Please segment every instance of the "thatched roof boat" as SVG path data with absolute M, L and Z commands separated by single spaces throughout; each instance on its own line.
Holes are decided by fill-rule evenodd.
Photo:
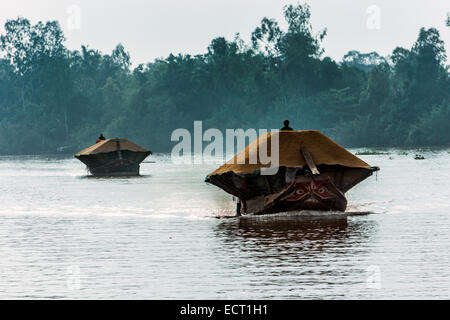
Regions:
M 79 152 L 74 156 L 86 165 L 91 174 L 98 176 L 118 176 L 139 175 L 140 164 L 145 158 L 151 154 L 151 151 L 140 146 L 124 138 L 115 138 L 101 141 L 90 147 Z
M 372 167 L 318 131 L 311 130 L 307 131 L 288 131 L 270 132 L 254 141 L 233 158 L 206 177 L 205 181 L 215 185 L 238 198 L 237 214 L 260 214 L 284 212 L 303 210 L 330 210 L 345 211 L 347 204 L 345 193 L 360 182 L 371 176 L 373 172 L 380 169 L 376 167 Z M 278 135 L 279 147 L 279 159 L 278 170 L 276 174 L 268 175 L 261 174 L 261 170 L 270 166 L 270 164 L 262 164 L 258 155 L 260 147 L 264 145 L 270 157 L 271 143 L 273 135 Z M 251 164 L 250 159 L 258 159 L 255 163 Z M 239 163 L 238 158 L 246 160 Z

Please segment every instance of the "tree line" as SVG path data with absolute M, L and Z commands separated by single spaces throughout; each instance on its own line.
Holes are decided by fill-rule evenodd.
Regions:
M 171 132 L 177 128 L 191 129 L 195 120 L 202 120 L 204 129 L 211 128 L 279 128 L 284 119 L 289 119 L 295 129 L 318 129 L 346 147 L 406 147 L 450 145 L 450 79 L 444 42 L 435 28 L 420 28 L 416 42 L 409 48 L 397 47 L 388 58 L 374 52 L 364 53 L 349 51 L 339 63 L 324 55 L 322 43 L 327 31 L 314 32 L 310 22 L 311 13 L 308 4 L 286 5 L 283 13 L 288 27 L 284 30 L 275 19 L 264 18 L 253 32 L 249 44 L 242 40 L 238 33 L 232 41 L 220 37 L 213 39 L 203 55 L 174 55 L 132 68 L 130 55 L 120 43 L 109 55 L 82 45 L 80 50 L 69 51 L 64 45 L 65 37 L 57 21 L 32 23 L 26 18 L 9 19 L 0 38 L 0 154 L 29 154 L 54 153 L 58 149 L 73 152 L 93 144 L 100 132 L 109 137 L 126 137 L 157 152 L 166 152 L 172 149 Z

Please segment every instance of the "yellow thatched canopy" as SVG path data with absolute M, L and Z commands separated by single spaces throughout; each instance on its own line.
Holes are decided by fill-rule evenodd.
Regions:
M 329 138 L 320 132 L 315 130 L 309 130 L 305 131 L 288 131 L 270 132 L 254 141 L 250 144 L 233 158 L 212 173 L 207 176 L 220 175 L 227 172 L 233 172 L 239 174 L 250 174 L 259 169 L 270 166 L 270 164 L 261 164 L 258 153 L 261 145 L 266 144 L 268 156 L 271 156 L 271 141 L 273 136 L 278 135 L 279 141 L 279 167 L 301 167 L 307 165 L 304 157 L 301 152 L 301 148 L 306 148 L 309 152 L 315 165 L 338 165 L 350 168 L 358 168 L 371 169 L 370 165 L 363 161 Z M 257 163 L 251 164 L 249 159 L 257 159 Z M 242 164 L 238 163 L 238 157 L 245 160 Z
M 115 138 L 111 139 L 104 140 L 92 146 L 81 151 L 74 156 L 76 157 L 97 154 L 102 153 L 106 153 L 113 152 L 119 150 L 125 151 L 140 152 L 150 152 L 150 150 L 144 148 L 126 139 L 122 138 Z

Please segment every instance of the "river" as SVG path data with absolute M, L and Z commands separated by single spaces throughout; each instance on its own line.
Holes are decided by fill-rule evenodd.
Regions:
M 87 178 L 85 166 L 71 156 L 0 156 L 0 299 L 421 299 L 450 299 L 450 150 L 423 151 L 426 160 L 414 160 L 415 151 L 388 150 L 390 154 L 365 155 L 359 156 L 371 165 L 380 167 L 381 171 L 348 192 L 349 212 L 371 212 L 367 215 L 355 215 L 343 220 L 284 221 L 216 219 L 234 213 L 231 197 L 217 187 L 204 183 L 204 177 L 218 166 L 215 162 L 187 165 L 173 164 L 169 156 L 161 154 L 146 159 L 155 162 L 141 164 L 141 177 L 127 178 Z

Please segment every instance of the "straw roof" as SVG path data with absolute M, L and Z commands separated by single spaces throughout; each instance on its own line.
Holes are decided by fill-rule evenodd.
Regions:
M 85 155 L 89 155 L 103 153 L 107 153 L 117 151 L 118 149 L 117 142 L 120 146 L 120 150 L 126 150 L 134 152 L 150 152 L 150 150 L 144 148 L 126 139 L 122 138 L 116 138 L 104 140 L 92 146 L 81 151 L 75 155 L 76 157 Z
M 339 165 L 351 168 L 371 168 L 370 165 L 363 161 L 329 138 L 320 132 L 315 130 L 309 130 L 307 131 L 288 131 L 270 132 L 260 137 L 254 141 L 238 154 L 208 176 L 219 175 L 228 172 L 232 172 L 240 174 L 250 174 L 259 169 L 270 166 L 270 164 L 264 165 L 260 163 L 258 152 L 260 146 L 267 143 L 267 152 L 270 157 L 271 136 L 279 135 L 279 166 L 292 167 L 297 167 L 306 166 L 307 164 L 301 152 L 301 147 L 306 148 L 309 152 L 315 165 Z M 244 164 L 239 164 L 237 158 L 245 156 L 245 160 Z M 257 163 L 251 165 L 249 159 L 257 159 Z

